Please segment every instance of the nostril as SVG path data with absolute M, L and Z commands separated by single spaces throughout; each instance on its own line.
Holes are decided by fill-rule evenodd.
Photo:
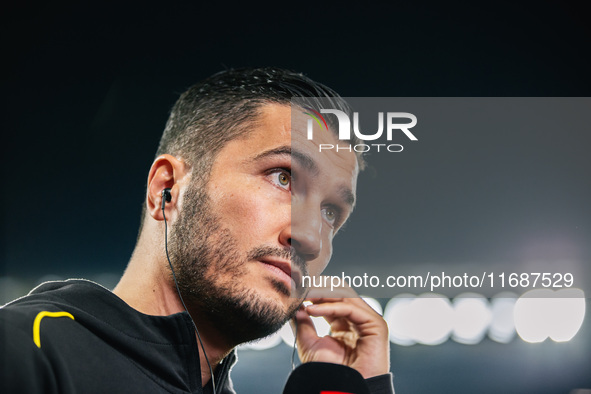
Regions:
M 288 238 L 289 246 L 307 261 L 315 260 L 319 255 L 322 248 L 322 242 L 314 242 L 304 238 L 303 240 L 295 238 Z

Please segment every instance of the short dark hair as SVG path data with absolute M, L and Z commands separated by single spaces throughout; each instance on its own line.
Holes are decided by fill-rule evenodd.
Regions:
M 157 151 L 156 156 L 167 153 L 182 157 L 192 167 L 197 167 L 200 173 L 208 174 L 215 155 L 226 143 L 238 137 L 247 130 L 250 123 L 258 113 L 260 105 L 272 103 L 290 105 L 292 97 L 312 98 L 317 97 L 323 98 L 309 104 L 313 107 L 321 107 L 320 100 L 324 106 L 328 105 L 346 112 L 350 112 L 348 105 L 334 90 L 299 73 L 278 68 L 268 67 L 266 68 L 253 68 L 231 69 L 217 73 L 199 83 L 195 84 L 182 94 L 173 107 Z
M 245 134 L 258 114 L 262 105 L 274 103 L 290 105 L 293 97 L 304 98 L 306 104 L 313 108 L 335 108 L 350 114 L 351 109 L 344 99 L 334 90 L 299 73 L 275 67 L 247 68 L 231 69 L 219 72 L 192 86 L 180 96 L 172 109 L 155 156 L 167 153 L 181 158 L 191 167 L 193 182 L 206 184 L 216 155 L 228 142 Z M 327 117 L 330 128 L 334 131 L 336 127 L 330 122 L 332 117 Z M 360 168 L 364 167 L 362 157 L 358 153 Z M 142 223 L 146 213 L 144 208 Z

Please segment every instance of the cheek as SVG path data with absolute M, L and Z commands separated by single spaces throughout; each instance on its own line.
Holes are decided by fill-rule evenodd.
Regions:
M 217 213 L 221 220 L 222 226 L 230 230 L 238 243 L 250 247 L 272 242 L 271 235 L 279 230 L 279 224 L 290 219 L 290 206 L 285 207 L 278 203 L 276 198 L 263 186 L 250 183 L 246 183 L 239 187 L 232 187 L 228 184 L 215 186 L 212 191 L 215 196 Z
M 323 242 L 323 247 L 319 257 L 309 263 L 308 267 L 310 275 L 321 275 L 322 273 L 328 265 L 331 259 L 332 255 L 332 242 L 330 241 Z

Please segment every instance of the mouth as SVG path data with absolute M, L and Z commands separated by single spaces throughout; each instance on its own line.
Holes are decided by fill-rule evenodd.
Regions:
M 277 278 L 284 283 L 287 287 L 293 291 L 297 289 L 301 279 L 301 275 L 298 268 L 292 269 L 292 265 L 290 261 L 287 261 L 270 257 L 259 259 L 259 262 L 263 263 L 270 271 L 274 273 Z

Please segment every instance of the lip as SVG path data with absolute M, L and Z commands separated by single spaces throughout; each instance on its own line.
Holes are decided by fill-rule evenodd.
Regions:
M 292 271 L 292 265 L 290 261 L 283 260 L 279 259 L 275 259 L 270 257 L 266 257 L 259 260 L 262 263 L 276 268 L 280 270 L 284 275 L 278 273 L 275 275 L 281 276 L 284 281 L 291 289 L 293 285 L 297 289 L 299 281 L 300 275 L 298 268 Z

